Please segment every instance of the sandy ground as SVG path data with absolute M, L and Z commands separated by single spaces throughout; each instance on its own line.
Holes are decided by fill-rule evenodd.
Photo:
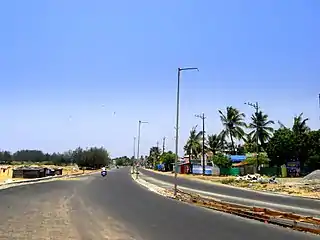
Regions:
M 254 183 L 243 181 L 235 181 L 235 177 L 231 176 L 207 176 L 195 175 L 179 174 L 179 177 L 181 177 L 193 180 L 209 181 L 210 183 L 219 184 L 224 184 L 236 187 L 250 189 L 260 191 L 265 191 L 297 196 L 309 197 L 313 198 L 320 199 L 320 182 L 313 182 L 303 183 L 301 178 L 277 178 L 278 184 L 260 183 Z M 156 171 L 148 169 L 150 171 L 157 172 L 155 173 L 172 176 L 175 174 L 174 173 L 168 172 L 164 172 Z
M 62 174 L 63 175 L 73 175 L 82 173 L 87 173 L 96 172 L 96 170 L 86 170 L 83 172 L 83 170 L 78 170 L 73 168 L 75 167 L 71 166 L 64 166 L 66 167 L 61 167 L 63 169 Z M 6 175 L 8 176 L 0 176 L 0 184 L 2 184 L 6 181 L 10 179 L 13 181 L 16 181 L 23 180 L 23 178 L 14 178 L 13 180 L 12 176 L 8 175 L 10 176 Z M 61 166 L 47 165 L 31 165 L 31 166 L 53 168 L 61 168 L 59 167 Z M 14 168 L 19 167 L 19 165 L 15 165 Z

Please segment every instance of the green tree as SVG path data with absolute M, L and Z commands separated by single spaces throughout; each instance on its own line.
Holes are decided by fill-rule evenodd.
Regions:
M 251 118 L 252 122 L 247 126 L 251 129 L 253 129 L 248 135 L 257 141 L 257 137 L 258 141 L 262 147 L 263 148 L 265 148 L 266 144 L 270 139 L 274 130 L 270 125 L 274 125 L 274 121 L 270 120 L 268 120 L 268 115 L 263 113 L 264 112 L 260 111 L 259 112 L 252 115 Z
M 169 152 L 165 152 L 161 154 L 160 159 L 159 159 L 162 164 L 164 164 L 166 172 L 167 171 L 171 171 L 173 166 L 172 164 L 175 162 L 176 155 L 171 151 L 167 151 Z
M 126 156 L 121 156 L 123 157 L 119 157 L 112 160 L 115 160 L 117 166 L 131 166 L 133 162 L 133 158 L 131 158 L 131 159 Z
M 240 144 L 239 143 L 236 147 L 236 154 L 239 155 L 244 155 L 245 154 L 245 150 L 244 145 Z
M 246 127 L 246 123 L 244 122 L 245 114 L 240 112 L 239 110 L 233 107 L 230 106 L 226 108 L 226 114 L 224 114 L 220 109 L 219 111 L 220 115 L 220 119 L 224 128 L 221 133 L 221 136 L 225 141 L 228 136 L 230 139 L 233 153 L 235 153 L 235 142 L 234 144 L 235 139 L 236 139 L 240 140 L 244 138 L 245 134 L 244 129 L 242 128 Z
M 231 167 L 232 163 L 228 156 L 227 156 L 223 154 L 219 153 L 213 156 L 212 157 L 212 162 L 217 166 L 220 168 L 227 168 Z
M 208 135 L 207 142 L 207 151 L 209 151 L 213 153 L 214 156 L 217 152 L 223 150 L 223 140 L 220 135 L 214 134 L 210 135 Z
M 256 146 L 256 141 L 253 137 L 253 134 L 247 134 L 244 139 L 244 148 L 246 153 L 251 153 L 256 152 L 257 146 L 256 148 L 257 144 Z
M 303 113 L 298 114 L 300 115 L 294 117 L 294 122 L 292 127 L 292 131 L 293 131 L 295 135 L 304 134 L 309 132 L 310 130 L 310 129 L 307 125 L 308 118 L 303 119 Z
M 189 137 L 184 147 L 184 150 L 190 157 L 191 160 L 193 157 L 198 158 L 202 151 L 202 140 L 203 132 L 201 131 L 197 132 L 196 128 L 198 127 L 196 126 L 191 129 Z
M 263 152 L 259 153 L 258 162 L 257 164 L 257 158 L 255 156 L 246 158 L 245 162 L 250 165 L 255 165 L 256 163 L 258 167 L 259 166 L 263 164 L 269 164 L 269 160 L 270 161 L 266 153 Z
M 296 157 L 295 154 L 295 141 L 293 132 L 290 129 L 286 128 L 281 128 L 275 131 L 273 136 L 270 140 L 266 148 L 266 151 L 271 161 L 270 164 L 279 166 L 286 163 L 286 161 Z
M 12 156 L 10 152 L 8 151 L 2 151 L 4 152 L 0 152 L 0 162 L 7 164 L 11 164 L 12 160 Z
M 13 157 L 15 161 L 24 162 L 41 162 L 46 160 L 45 155 L 42 151 L 38 150 L 19 150 L 13 154 Z
M 149 153 L 149 157 L 148 155 L 147 161 L 148 165 L 153 167 L 154 168 L 159 161 L 160 155 L 160 151 L 159 147 L 154 147 L 156 146 L 152 147 L 151 146 Z

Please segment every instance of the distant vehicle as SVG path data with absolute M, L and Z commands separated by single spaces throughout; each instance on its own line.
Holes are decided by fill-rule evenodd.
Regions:
M 119 169 L 119 166 L 116 166 L 117 169 Z
M 107 175 L 107 171 L 101 171 L 101 176 L 104 177 Z

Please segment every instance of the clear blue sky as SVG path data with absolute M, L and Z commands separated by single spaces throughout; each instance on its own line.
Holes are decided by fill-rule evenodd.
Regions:
M 148 125 L 143 126 L 141 136 L 141 154 L 147 154 L 151 146 L 166 136 L 168 149 L 174 149 L 174 135 L 177 67 L 198 67 L 200 72 L 183 72 L 181 84 L 181 104 L 180 153 L 192 126 L 202 123 L 193 115 L 203 112 L 207 115 L 206 126 L 209 133 L 218 133 L 221 129 L 218 110 L 230 105 L 238 108 L 249 116 L 254 110 L 243 103 L 259 101 L 262 108 L 275 121 L 280 120 L 285 124 L 291 125 L 293 116 L 302 112 L 310 119 L 309 125 L 313 128 L 320 127 L 318 100 L 320 89 L 320 1 L 314 0 L 227 1 L 175 0 L 150 1 L 62 0 L 8 0 L 0 2 L 0 18 L 1 36 L 0 40 L 1 118 L 0 148 L 14 151 L 23 148 L 41 149 L 48 152 L 62 151 L 79 146 L 105 146 L 113 156 L 132 155 L 133 137 L 137 135 L 138 120 L 149 121 Z

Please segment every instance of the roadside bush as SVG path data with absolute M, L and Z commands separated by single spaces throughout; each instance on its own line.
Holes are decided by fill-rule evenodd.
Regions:
M 221 182 L 223 184 L 230 184 L 235 182 L 235 179 L 233 178 L 225 178 L 227 179 L 222 179 Z

